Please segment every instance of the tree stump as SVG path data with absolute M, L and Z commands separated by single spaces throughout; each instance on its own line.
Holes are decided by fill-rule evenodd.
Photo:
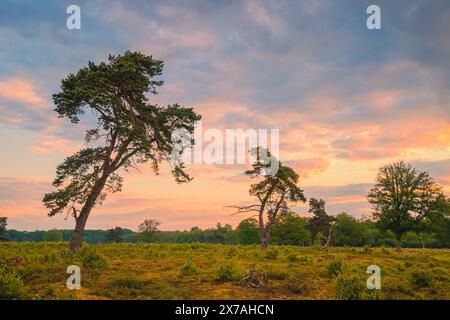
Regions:
M 247 286 L 251 287 L 256 288 L 264 287 L 267 283 L 268 282 L 268 278 L 267 274 L 261 271 L 255 270 L 247 270 L 247 275 L 244 279 L 244 281 L 246 281 Z

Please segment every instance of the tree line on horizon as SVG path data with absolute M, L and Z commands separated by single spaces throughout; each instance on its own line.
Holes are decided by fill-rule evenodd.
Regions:
M 358 219 L 344 212 L 335 216 L 326 214 L 324 200 L 314 198 L 309 201 L 311 217 L 302 217 L 293 212 L 287 212 L 280 215 L 275 223 L 268 244 L 323 247 L 329 240 L 329 245 L 341 247 L 345 246 L 360 247 L 364 246 L 377 247 L 395 247 L 397 243 L 394 231 L 381 229 L 379 224 L 371 219 L 362 218 Z M 159 231 L 159 221 L 152 219 L 146 219 L 138 228 L 137 232 L 125 228 L 117 227 L 107 230 L 85 230 L 85 241 L 92 244 L 99 243 L 204 243 L 242 245 L 253 245 L 261 243 L 261 235 L 257 219 L 252 217 L 242 220 L 235 229 L 231 225 L 218 223 L 214 228 L 203 229 L 196 227 L 182 231 Z M 450 220 L 444 216 L 434 221 L 425 221 L 417 231 L 407 231 L 403 238 L 403 247 L 416 248 L 450 248 Z M 0 235 L 0 239 L 14 241 L 27 241 L 31 242 L 50 241 L 69 241 L 72 235 L 72 230 L 27 231 L 8 230 L 4 228 Z M 330 239 L 328 239 L 329 230 L 332 226 L 332 231 Z

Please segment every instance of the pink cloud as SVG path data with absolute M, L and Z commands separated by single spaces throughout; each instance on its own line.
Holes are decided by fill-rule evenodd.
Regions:
M 27 79 L 20 77 L 16 76 L 16 77 L 11 78 L 0 81 L 0 97 L 6 100 L 11 101 L 19 102 L 27 104 L 41 108 L 45 108 L 46 105 L 45 100 L 40 97 L 36 92 L 35 86 L 33 82 Z
M 59 138 L 50 139 L 41 141 L 36 144 L 37 145 L 32 145 L 28 146 L 31 151 L 42 154 L 48 154 L 55 151 L 68 155 L 78 150 L 81 144 L 74 145 L 70 140 Z

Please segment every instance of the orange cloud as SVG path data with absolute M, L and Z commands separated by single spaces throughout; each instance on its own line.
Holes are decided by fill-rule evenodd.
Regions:
M 300 175 L 303 179 L 322 172 L 328 168 L 331 163 L 329 160 L 322 158 L 307 158 L 305 159 L 297 159 L 293 160 L 285 161 L 287 165 L 292 166 Z
M 36 93 L 36 89 L 31 81 L 20 77 L 12 77 L 14 78 L 7 79 L 0 81 L 0 97 L 7 100 L 20 102 L 43 108 L 41 107 L 45 107 L 45 101 Z
M 37 145 L 32 145 L 28 146 L 31 151 L 36 152 L 42 154 L 48 154 L 54 151 L 60 152 L 67 155 L 72 153 L 79 149 L 80 144 L 75 145 L 69 140 L 59 138 L 61 139 L 53 139 L 40 141 Z

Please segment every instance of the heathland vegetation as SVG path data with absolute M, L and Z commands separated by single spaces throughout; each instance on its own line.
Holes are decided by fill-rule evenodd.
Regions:
M 400 254 L 393 248 L 343 248 L 331 247 L 320 249 L 315 247 L 283 246 L 272 245 L 266 250 L 262 250 L 259 245 L 227 245 L 196 243 L 186 244 L 143 244 L 113 244 L 85 245 L 76 253 L 71 253 L 64 242 L 36 243 L 1 242 L 0 250 L 0 298 L 7 299 L 450 299 L 450 251 L 446 249 L 406 249 Z M 81 290 L 69 290 L 66 286 L 67 275 L 66 270 L 69 265 L 78 265 L 81 269 Z M 381 267 L 381 290 L 367 290 L 366 281 L 369 276 L 366 269 L 370 264 Z M 248 277 L 257 274 L 263 274 L 264 278 Z

